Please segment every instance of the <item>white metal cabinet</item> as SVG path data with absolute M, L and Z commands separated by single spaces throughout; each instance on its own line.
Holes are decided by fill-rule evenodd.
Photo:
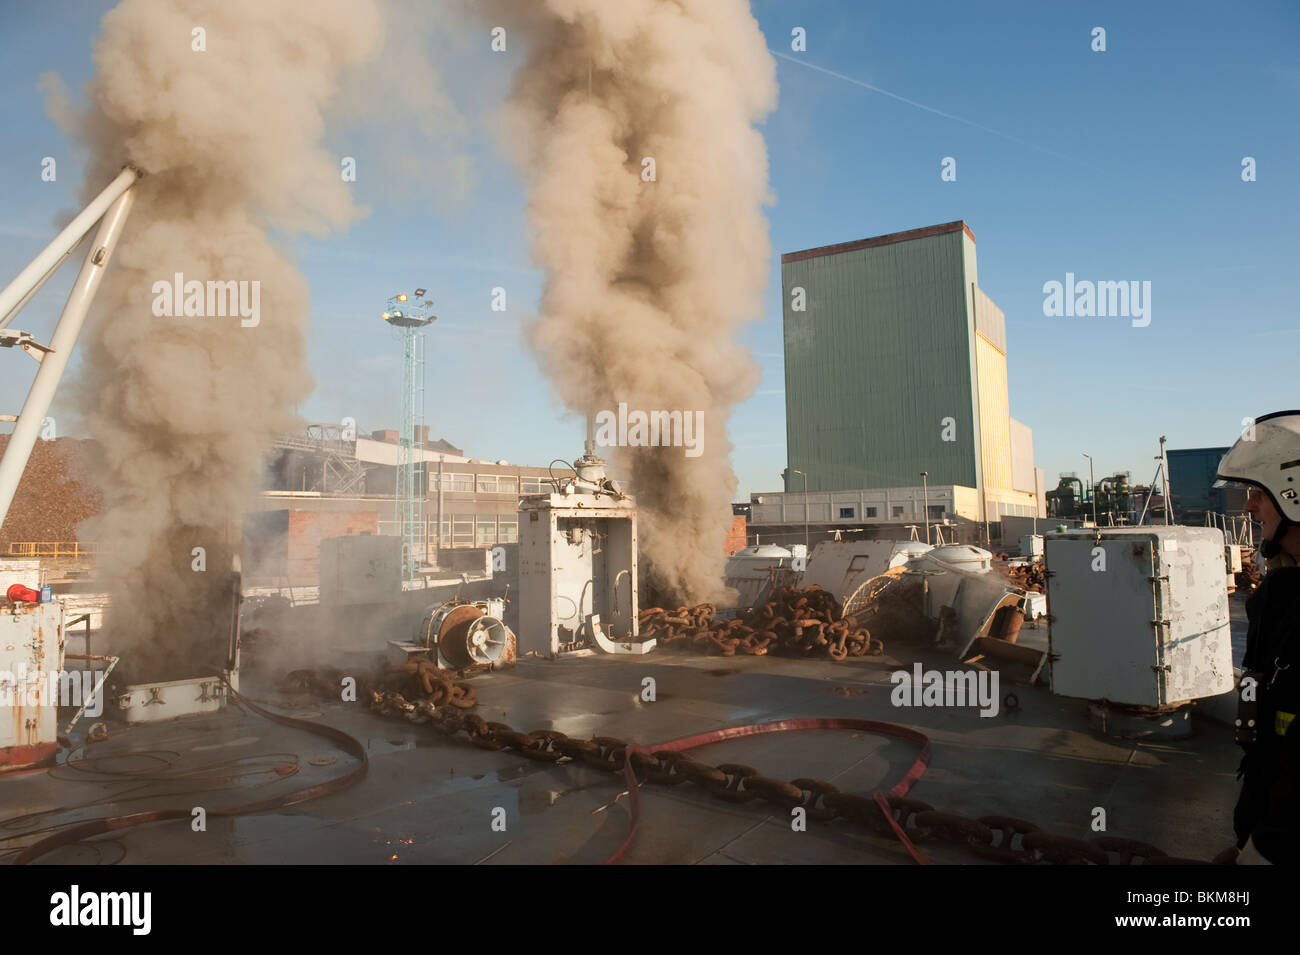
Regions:
M 36 764 L 48 758 L 58 749 L 57 737 L 58 675 L 62 667 L 64 634 L 62 605 L 56 601 L 41 603 L 15 603 L 0 608 L 0 769 L 13 769 Z
M 1047 535 L 1045 540 L 1052 690 L 1059 695 L 1153 708 L 1167 707 L 1232 690 L 1233 678 L 1222 534 L 1217 528 L 1161 527 L 1079 529 Z

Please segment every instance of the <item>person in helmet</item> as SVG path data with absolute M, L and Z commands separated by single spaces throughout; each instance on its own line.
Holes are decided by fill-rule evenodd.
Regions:
M 1264 577 L 1245 605 L 1249 622 L 1239 695 L 1237 740 L 1245 752 L 1238 775 L 1244 785 L 1233 816 L 1240 863 L 1291 863 L 1300 861 L 1300 732 L 1293 718 L 1300 705 L 1300 409 L 1270 414 L 1256 419 L 1220 462 L 1217 485 L 1240 484 L 1250 488 L 1246 508 L 1262 527 L 1258 556 L 1264 559 Z

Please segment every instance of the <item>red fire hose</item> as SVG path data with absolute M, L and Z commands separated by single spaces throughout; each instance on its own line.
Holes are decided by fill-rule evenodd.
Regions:
M 847 718 L 799 718 L 744 725 L 684 737 L 647 747 L 629 744 L 626 751 L 624 771 L 628 786 L 631 819 L 629 834 L 618 850 L 605 863 L 615 864 L 621 861 L 636 835 L 640 819 L 639 784 L 631 764 L 632 756 L 636 753 L 647 755 L 654 751 L 680 751 L 746 736 L 804 730 L 851 729 L 907 740 L 920 746 L 918 756 L 903 777 L 888 790 L 888 795 L 904 796 L 924 773 L 930 758 L 930 742 L 924 734 L 895 724 Z M 876 791 L 872 796 L 891 827 L 909 853 L 919 864 L 930 865 L 932 861 L 919 851 L 895 819 L 885 793 Z

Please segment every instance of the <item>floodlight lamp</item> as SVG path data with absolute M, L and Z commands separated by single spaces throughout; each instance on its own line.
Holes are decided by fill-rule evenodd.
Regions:
M 397 300 L 403 302 L 407 300 L 407 295 L 404 293 L 397 295 Z
M 417 288 L 414 293 L 417 298 L 421 297 L 425 295 L 427 290 L 422 288 Z

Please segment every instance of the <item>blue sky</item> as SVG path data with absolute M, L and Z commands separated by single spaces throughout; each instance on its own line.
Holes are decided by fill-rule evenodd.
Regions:
M 759 391 L 731 419 L 739 494 L 779 488 L 785 443 L 779 253 L 964 218 L 977 236 L 980 285 L 1006 311 L 1011 414 L 1034 428 L 1036 459 L 1053 485 L 1057 471 L 1088 471 L 1082 450 L 1094 454 L 1098 475 L 1124 469 L 1147 482 L 1162 433 L 1174 448 L 1231 444 L 1243 417 L 1300 405 L 1295 371 L 1300 350 L 1300 230 L 1300 4 L 1288 0 L 1249 3 L 884 3 L 756 0 L 752 8 L 778 60 L 779 106 L 764 125 L 775 202 L 767 211 L 774 251 L 764 314 L 743 334 L 764 372 Z M 478 457 L 536 464 L 580 451 L 582 423 L 559 407 L 516 331 L 538 300 L 543 278 L 529 260 L 524 190 L 491 130 L 510 80 L 505 58 L 489 52 L 486 31 L 449 22 L 434 51 L 464 126 L 477 181 L 465 195 L 396 197 L 364 176 L 366 157 L 384 145 L 376 130 L 332 129 L 330 147 L 359 157 L 358 197 L 373 213 L 341 236 L 292 242 L 312 295 L 311 365 L 319 386 L 300 412 L 311 421 L 355 417 L 363 429 L 394 426 L 400 410 L 400 346 L 376 316 L 390 293 L 420 285 L 430 288 L 440 318 L 427 340 L 426 419 L 432 430 Z M 54 69 L 76 90 L 91 76 L 91 43 L 108 1 L 0 6 L 0 281 L 7 282 L 53 234 L 53 216 L 74 206 L 81 173 L 70 143 L 45 115 L 36 77 Z M 1069 272 L 1081 278 L 1152 282 L 1152 323 L 1136 329 L 1124 318 L 1044 318 L 1042 285 Z M 46 340 L 76 269 L 65 267 L 15 324 Z M 35 366 L 17 351 L 0 354 L 0 411 L 18 411 Z M 59 157 L 59 181 L 40 182 L 40 160 Z M 509 311 L 490 311 L 494 286 L 508 289 Z M 940 181 L 940 161 L 957 158 L 957 182 Z M 1240 179 L 1245 155 L 1257 160 L 1257 182 Z M 791 51 L 792 28 L 806 30 L 807 52 Z M 1106 28 L 1106 53 L 1090 49 L 1095 26 Z

